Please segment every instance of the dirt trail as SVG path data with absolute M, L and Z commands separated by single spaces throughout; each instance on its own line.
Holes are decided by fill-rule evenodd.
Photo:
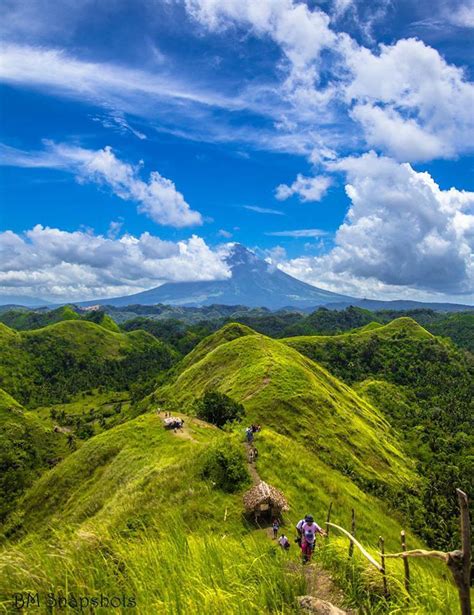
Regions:
M 247 458 L 247 468 L 252 479 L 253 486 L 261 482 L 261 478 L 260 477 L 255 466 L 255 462 L 250 462 L 250 452 L 254 447 L 251 443 L 245 442 L 245 446 Z
M 344 595 L 341 589 L 337 586 L 328 572 L 317 563 L 314 562 L 304 567 L 304 574 L 307 585 L 307 596 L 329 603 L 341 610 L 344 600 Z M 247 460 L 247 467 L 253 483 L 255 485 L 259 483 L 261 479 L 255 466 L 255 462 L 250 462 L 250 451 L 254 448 L 253 444 L 246 442 L 244 444 L 246 450 Z M 289 568 L 294 570 L 302 565 L 294 562 L 289 564 Z M 273 533 L 272 528 L 268 528 L 268 537 L 273 540 Z M 342 611 L 348 615 L 355 615 L 355 612 L 350 610 Z
M 328 602 L 340 609 L 343 609 L 344 595 L 341 589 L 337 586 L 328 572 L 317 563 L 312 563 L 308 566 L 305 565 L 304 572 L 307 583 L 307 591 L 308 595 L 313 596 L 318 599 Z M 348 615 L 355 615 L 355 612 L 351 610 L 343 610 Z

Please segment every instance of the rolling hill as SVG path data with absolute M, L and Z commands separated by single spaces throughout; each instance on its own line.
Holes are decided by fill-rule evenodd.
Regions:
M 2 590 L 14 586 L 17 591 L 60 592 L 76 596 L 132 596 L 141 612 L 171 615 L 297 613 L 297 597 L 308 590 L 308 576 L 296 562 L 296 547 L 284 554 L 270 541 L 267 531 L 242 514 L 242 495 L 256 475 L 283 491 L 290 505 L 283 530 L 291 538 L 293 524 L 308 510 L 322 523 L 330 502 L 333 506 L 333 521 L 347 527 L 353 508 L 357 516 L 357 536 L 376 558 L 378 537 L 384 535 L 387 550 L 398 551 L 400 527 L 408 529 L 411 548 L 425 546 L 414 530 L 426 511 L 423 496 L 432 486 L 412 442 L 401 437 L 404 426 L 422 427 L 426 410 L 420 386 L 440 359 L 446 374 L 468 368 L 463 355 L 447 342 L 436 338 L 408 318 L 386 325 L 364 325 L 360 330 L 339 336 L 272 339 L 242 324 L 230 323 L 204 339 L 181 361 L 155 338 L 141 331 L 126 334 L 111 330 L 98 314 L 100 324 L 74 319 L 19 333 L 0 324 L 0 375 L 11 390 L 24 386 L 32 409 L 39 398 L 49 398 L 56 412 L 62 395 L 88 389 L 95 383 L 108 390 L 134 382 L 145 373 L 156 374 L 163 367 L 157 389 L 117 422 L 110 421 L 73 449 L 57 453 L 67 436 L 52 431 L 47 406 L 26 411 L 7 393 L 0 390 L 0 438 L 7 438 L 7 463 L 21 474 L 6 474 L 20 486 L 6 501 L 4 532 L 0 553 L 0 606 L 10 608 Z M 390 599 L 384 598 L 380 576 L 374 577 L 359 556 L 347 559 L 347 540 L 333 533 L 330 542 L 321 542 L 317 562 L 344 587 L 346 606 L 374 613 L 403 612 L 407 600 L 402 588 L 403 562 L 389 563 Z M 414 612 L 455 614 L 457 610 L 456 593 L 441 564 L 421 561 L 412 566 L 411 606 Z M 196 401 L 205 391 L 216 389 L 245 405 L 245 423 L 219 429 L 193 417 Z M 244 451 L 243 427 L 250 422 L 259 422 L 264 429 L 255 437 L 260 455 L 250 475 Z M 425 363 L 427 372 L 411 379 L 412 387 L 389 379 L 411 356 L 415 374 Z M 185 429 L 176 433 L 164 430 L 158 407 L 184 417 Z M 76 396 L 70 412 L 88 412 L 91 404 L 89 397 Z M 456 513 L 446 507 L 439 521 L 456 520 Z M 345 344 L 354 355 L 355 365 L 345 364 Z M 429 451 L 422 437 L 434 435 L 425 429 L 420 440 L 424 452 Z M 439 468 L 454 481 L 447 465 Z M 78 374 L 72 385 L 69 373 Z M 229 478 L 224 486 L 218 475 Z
M 81 320 L 66 320 L 37 330 L 17 332 L 0 323 L 0 386 L 24 404 L 31 406 L 68 400 L 71 395 L 100 386 L 107 386 L 113 389 L 124 389 L 132 382 L 154 376 L 161 370 L 169 368 L 176 359 L 176 353 L 169 347 L 144 331 L 136 331 L 129 333 L 120 333 L 94 323 Z
M 174 369 L 174 379 L 154 393 L 147 406 L 168 404 L 193 411 L 192 405 L 207 389 L 215 389 L 244 404 L 249 420 L 260 423 L 283 435 L 290 435 L 330 465 L 355 477 L 370 489 L 399 488 L 403 485 L 416 484 L 413 469 L 394 440 L 388 425 L 377 410 L 357 396 L 351 389 L 335 378 L 323 368 L 276 340 L 257 334 L 247 327 L 235 324 L 228 325 L 204 340 Z

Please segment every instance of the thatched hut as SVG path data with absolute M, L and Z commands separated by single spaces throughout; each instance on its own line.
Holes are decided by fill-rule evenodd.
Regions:
M 243 499 L 246 513 L 255 515 L 254 516 L 256 522 L 260 516 L 266 517 L 270 520 L 274 518 L 280 518 L 282 513 L 288 511 L 289 507 L 287 501 L 282 492 L 263 481 L 261 481 L 245 493 Z

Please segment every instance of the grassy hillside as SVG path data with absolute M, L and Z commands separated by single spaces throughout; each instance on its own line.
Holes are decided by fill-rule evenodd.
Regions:
M 35 329 L 66 320 L 77 320 L 82 317 L 70 306 L 64 306 L 53 310 L 40 310 L 36 311 L 21 309 L 10 309 L 0 314 L 0 321 L 9 327 L 18 330 L 26 330 Z
M 471 493 L 474 491 L 472 456 L 474 449 L 474 433 L 472 422 L 474 391 L 474 364 L 471 355 L 458 350 L 451 344 L 432 335 L 411 319 L 402 318 L 382 327 L 371 330 L 363 330 L 331 337 L 315 336 L 287 338 L 285 343 L 323 365 L 352 386 L 359 382 L 358 390 L 372 403 L 377 406 L 400 433 L 407 448 L 419 461 L 419 473 L 427 477 L 427 487 L 422 493 L 425 510 L 425 520 L 418 529 L 431 545 L 440 544 L 451 547 L 457 544 L 457 504 L 453 491 L 453 483 Z
M 165 431 L 157 414 L 147 414 L 88 440 L 84 446 L 46 474 L 25 495 L 16 524 L 16 544 L 7 543 L 0 552 L 0 576 L 7 587 L 41 592 L 66 590 L 77 595 L 133 595 L 142 613 L 230 614 L 297 613 L 296 597 L 307 592 L 295 545 L 287 555 L 276 550 L 265 529 L 256 528 L 242 517 L 242 485 L 234 494 L 225 493 L 202 475 L 203 460 L 215 444 L 222 443 L 228 448 L 244 448 L 237 437 L 187 417 L 183 435 Z M 356 509 L 359 539 L 376 555 L 378 535 L 384 535 L 388 550 L 397 550 L 400 521 L 376 498 L 363 492 L 350 480 L 293 439 L 267 428 L 257 437 L 260 454 L 257 467 L 261 477 L 284 491 L 290 505 L 284 530 L 291 539 L 293 524 L 310 509 L 321 523 L 330 500 L 333 504 L 333 521 L 346 525 L 352 508 Z M 348 604 L 366 607 L 368 612 L 394 612 L 405 600 L 399 589 L 402 562 L 391 562 L 389 571 L 394 603 L 382 601 L 380 579 L 373 576 L 356 554 L 354 567 L 345 581 Z M 456 595 L 452 586 L 443 579 L 444 568 L 423 561 L 412 568 L 414 613 L 457 613 Z M 318 557 L 336 571 L 347 562 L 347 542 L 333 534 L 330 545 Z M 409 533 L 410 545 L 419 547 L 420 543 Z
M 318 454 L 326 462 L 355 478 L 369 490 L 382 493 L 395 490 L 405 484 L 417 484 L 411 467 L 390 431 L 388 424 L 377 410 L 354 393 L 351 389 L 329 374 L 326 370 L 280 342 L 234 325 L 230 325 L 206 339 L 175 368 L 174 380 L 156 391 L 145 403 L 150 408 L 163 403 L 193 412 L 193 402 L 208 389 L 215 389 L 228 395 L 245 406 L 249 421 L 259 422 L 284 435 L 290 435 Z M 227 341 L 233 332 L 244 335 Z
M 4 521 L 8 513 L 13 511 L 18 499 L 24 491 L 39 475 L 46 468 L 53 463 L 57 462 L 64 450 L 66 440 L 62 434 L 56 434 L 44 428 L 36 417 L 27 415 L 21 405 L 4 391 L 0 388 L 0 522 Z
M 0 386 L 24 404 L 30 406 L 67 401 L 72 394 L 99 386 L 122 390 L 137 380 L 151 378 L 163 369 L 168 369 L 176 359 L 176 353 L 165 344 L 143 331 L 137 331 L 127 334 L 112 331 L 94 323 L 80 320 L 69 320 L 32 331 L 17 332 L 0 324 Z
M 302 570 L 296 545 L 283 554 L 270 539 L 268 530 L 243 515 L 242 495 L 255 476 L 248 472 L 242 431 L 247 422 L 259 422 L 264 428 L 256 437 L 258 475 L 285 493 L 290 509 L 284 516 L 283 530 L 292 540 L 294 523 L 310 511 L 322 525 L 330 502 L 333 506 L 332 520 L 348 528 L 352 509 L 356 512 L 356 535 L 376 558 L 378 537 L 384 536 L 387 551 L 399 551 L 400 528 L 407 529 L 410 548 L 424 546 L 418 534 L 423 529 L 436 548 L 453 539 L 457 511 L 448 498 L 468 466 L 469 422 L 453 402 L 448 412 L 435 405 L 467 394 L 470 383 L 468 357 L 406 318 L 387 326 L 369 323 L 347 335 L 274 340 L 237 323 L 229 324 L 200 342 L 179 364 L 170 349 L 142 330 L 127 334 L 108 329 L 107 322 L 64 321 L 35 331 L 17 332 L 0 324 L 0 381 L 28 392 L 31 409 L 27 412 L 7 392 L 0 390 L 0 465 L 6 477 L 3 541 L 0 550 L 0 611 L 11 612 L 11 587 L 18 591 L 69 593 L 79 596 L 132 596 L 140 613 L 169 615 L 299 613 L 296 597 L 310 590 L 311 567 Z M 410 608 L 403 589 L 403 562 L 388 560 L 390 599 L 384 599 L 380 577 L 357 552 L 351 561 L 347 556 L 347 540 L 332 530 L 330 542 L 321 541 L 316 559 L 342 585 L 346 606 L 373 615 L 404 612 L 453 615 L 459 611 L 456 592 L 441 561 L 413 560 Z M 245 406 L 245 423 L 220 429 L 194 418 L 196 399 L 210 389 L 225 393 Z M 160 359 L 170 370 L 159 377 L 160 387 L 138 404 L 130 405 L 130 395 L 112 391 L 157 374 Z M 164 430 L 158 406 L 185 417 L 185 430 L 176 432 Z M 67 433 L 53 432 L 53 424 L 88 428 L 88 436 L 69 448 Z M 452 398 L 442 389 L 451 378 Z M 450 457 L 444 442 L 458 454 Z M 321 364 L 309 357 L 319 355 Z

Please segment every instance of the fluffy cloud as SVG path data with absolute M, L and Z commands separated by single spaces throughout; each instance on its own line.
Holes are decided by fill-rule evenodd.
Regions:
M 257 3 L 253 0 L 185 0 L 187 10 L 193 17 L 213 30 L 224 28 L 230 24 L 235 23 L 245 26 L 251 25 L 257 35 L 267 35 L 281 47 L 294 69 L 298 72 L 308 67 L 319 55 L 322 49 L 332 45 L 336 35 L 329 28 L 329 17 L 323 12 L 317 9 L 310 10 L 306 4 L 289 0 L 261 0 Z
M 291 185 L 281 184 L 276 188 L 275 197 L 279 200 L 285 200 L 297 194 L 301 201 L 305 202 L 316 201 L 320 201 L 326 193 L 332 182 L 331 178 L 325 176 L 305 177 L 298 173 L 296 180 Z
M 436 158 L 450 158 L 472 149 L 474 138 L 474 87 L 467 80 L 463 70 L 446 62 L 436 50 L 416 39 L 403 39 L 391 45 L 381 45 L 377 52 L 360 45 L 348 35 L 331 29 L 328 16 L 319 9 L 294 0 L 186 0 L 187 11 L 209 30 L 216 31 L 235 25 L 248 28 L 256 35 L 271 38 L 280 48 L 286 61 L 287 73 L 279 88 L 273 89 L 288 106 L 279 108 L 281 118 L 274 124 L 278 132 L 294 133 L 303 143 L 310 134 L 313 141 L 313 159 L 321 151 L 333 149 L 339 145 L 346 147 L 353 138 L 347 119 L 351 117 L 362 130 L 362 136 L 369 145 L 402 161 L 430 160 Z M 352 2 L 337 0 L 333 7 L 335 18 L 356 5 Z M 470 4 L 459 8 L 459 18 L 469 23 L 471 11 Z M 379 10 L 384 13 L 388 3 L 380 2 Z M 323 71 L 325 79 L 319 79 Z
M 162 240 L 146 232 L 140 236 L 124 235 L 120 238 L 106 237 L 83 231 L 69 232 L 38 225 L 21 235 L 10 231 L 0 233 L 0 293 L 33 294 L 56 300 L 78 300 L 134 293 L 170 281 L 183 281 L 225 279 L 230 273 L 219 255 L 211 250 L 202 239 L 194 235 L 188 240 L 175 243 Z
M 455 294 L 472 293 L 474 288 L 474 193 L 451 189 L 442 191 L 429 174 L 417 172 L 407 163 L 401 165 L 392 159 L 379 157 L 372 152 L 359 157 L 350 157 L 329 165 L 332 170 L 345 172 L 347 179 L 346 191 L 352 203 L 345 220 L 336 233 L 335 246 L 328 254 L 320 257 L 295 259 L 285 264 L 285 271 L 305 280 L 341 290 L 341 283 L 347 291 L 364 288 L 379 296 L 392 288 L 400 294 L 400 289 L 405 288 L 441 293 Z
M 451 157 L 471 149 L 474 137 L 474 85 L 466 81 L 463 70 L 446 63 L 436 50 L 415 39 L 407 39 L 390 46 L 381 45 L 378 56 L 362 46 L 349 45 L 346 54 L 346 62 L 353 77 L 345 90 L 346 100 L 355 102 L 351 116 L 362 125 L 368 143 L 401 160 L 409 161 Z
M 132 165 L 117 158 L 110 146 L 97 150 L 90 150 L 70 145 L 45 142 L 46 150 L 39 152 L 23 152 L 7 146 L 0 147 L 0 164 L 30 167 L 42 167 L 59 168 L 72 172 L 80 182 L 91 182 L 109 187 L 119 198 L 138 203 L 138 211 L 160 224 L 176 227 L 183 227 L 202 224 L 202 218 L 199 212 L 192 210 L 172 181 L 164 177 L 157 171 L 153 171 L 146 182 L 139 177 L 140 165 Z
M 444 13 L 444 17 L 451 23 L 459 27 L 474 28 L 474 0 L 466 0 L 457 7 L 449 7 Z

